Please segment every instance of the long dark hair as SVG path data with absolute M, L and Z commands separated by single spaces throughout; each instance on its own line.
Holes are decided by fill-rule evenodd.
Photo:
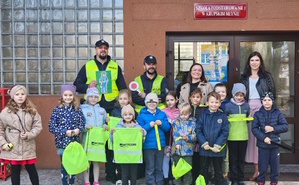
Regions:
M 202 82 L 206 83 L 207 81 L 205 77 L 204 69 L 202 65 L 199 63 L 194 63 L 190 68 L 188 74 L 187 81 L 190 85 L 192 82 L 192 78 L 191 73 L 192 69 L 195 65 L 199 65 L 201 67 L 202 71 L 202 76 L 200 78 L 201 82 Z
M 260 53 L 256 51 L 252 52 L 249 56 L 245 65 L 244 71 L 243 72 L 242 77 L 246 78 L 250 76 L 251 76 L 251 70 L 250 63 L 250 59 L 255 56 L 259 57 L 260 61 L 260 64 L 258 72 L 258 76 L 263 78 L 266 77 L 267 73 L 268 73 L 265 69 L 265 67 L 263 59 Z

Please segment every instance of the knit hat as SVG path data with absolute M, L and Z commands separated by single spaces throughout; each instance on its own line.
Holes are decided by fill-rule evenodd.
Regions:
M 13 86 L 10 90 L 9 89 L 7 93 L 10 95 L 10 96 L 12 100 L 14 96 L 17 91 L 22 90 L 25 92 L 25 93 L 27 97 L 27 91 L 25 87 L 21 85 L 17 85 Z
M 97 88 L 95 87 L 91 87 L 89 88 L 88 88 L 86 92 L 87 92 L 86 94 L 86 98 L 87 100 L 89 96 L 94 96 L 99 97 L 99 92 Z
M 130 113 L 134 116 L 132 117 L 135 118 L 135 113 L 133 107 L 129 104 L 127 105 L 123 107 L 122 106 L 121 115 L 123 118 L 124 114 L 125 113 Z
M 266 97 L 269 97 L 274 103 L 274 96 L 272 92 L 264 92 L 261 97 L 261 101 L 264 101 L 262 100 Z
M 76 89 L 77 88 L 73 85 L 61 85 L 61 96 L 62 96 L 64 92 L 68 90 L 72 92 L 75 97 Z
M 245 88 L 244 84 L 240 83 L 235 83 L 233 86 L 232 93 L 233 97 L 239 92 L 243 93 L 245 97 L 246 95 L 246 86 Z
M 149 103 L 147 102 L 153 101 L 157 103 L 159 103 L 158 97 L 156 93 L 151 93 L 147 94 L 147 95 L 145 99 L 145 103 Z

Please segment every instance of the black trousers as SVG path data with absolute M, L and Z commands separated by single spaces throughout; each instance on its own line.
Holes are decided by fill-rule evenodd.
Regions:
M 247 146 L 247 140 L 245 141 L 228 141 L 229 157 L 229 166 L 230 176 L 230 180 L 234 182 L 240 181 L 244 181 L 244 172 L 245 158 Z
M 131 182 L 131 185 L 136 185 L 137 178 L 137 174 L 138 164 L 121 164 L 122 178 L 122 185 L 128 185 L 128 180 L 132 181 Z
M 200 175 L 201 173 L 204 177 L 207 185 L 209 181 L 210 180 L 208 176 L 208 172 L 209 166 L 211 164 L 211 160 L 214 168 L 215 174 L 214 172 L 215 185 L 224 185 L 224 180 L 222 174 L 222 169 L 223 157 L 216 157 L 200 156 L 200 165 L 201 163 L 200 171 Z
M 39 181 L 38 174 L 36 169 L 35 164 L 27 164 L 29 165 L 25 165 L 25 167 L 29 175 L 30 180 L 32 184 L 33 185 L 39 185 Z M 20 177 L 21 165 L 12 165 L 11 168 L 11 181 L 12 185 L 20 185 Z
M 200 159 L 199 152 L 194 152 L 193 156 L 192 157 L 192 171 L 191 169 L 192 175 L 192 184 L 195 184 L 195 182 L 200 173 Z

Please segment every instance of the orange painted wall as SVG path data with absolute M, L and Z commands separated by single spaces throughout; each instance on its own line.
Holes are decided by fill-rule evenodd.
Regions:
M 236 32 L 249 31 L 292 31 L 299 30 L 299 1 L 289 0 L 249 0 L 245 1 L 235 0 L 213 0 L 215 1 L 207 0 L 124 0 L 124 70 L 125 78 L 127 83 L 131 81 L 138 75 L 144 71 L 142 63 L 144 58 L 149 54 L 156 56 L 158 63 L 158 73 L 165 76 L 166 62 L 166 45 L 166 32 L 185 32 L 187 36 L 189 32 L 227 32 L 232 31 Z M 194 20 L 194 3 L 239 3 L 237 2 L 248 3 L 247 20 Z

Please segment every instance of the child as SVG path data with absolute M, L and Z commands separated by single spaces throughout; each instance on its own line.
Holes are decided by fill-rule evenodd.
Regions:
M 144 157 L 145 161 L 146 173 L 146 184 L 153 184 L 154 182 L 158 185 L 162 185 L 163 181 L 163 174 L 162 170 L 164 153 L 163 151 L 166 144 L 165 141 L 165 136 L 164 132 L 169 131 L 170 127 L 166 114 L 156 107 L 159 102 L 157 94 L 153 93 L 148 93 L 145 99 L 145 103 L 146 107 L 142 108 L 137 118 L 137 122 L 146 130 L 147 136 L 143 145 Z M 161 146 L 161 150 L 158 150 L 158 144 L 155 129 L 156 124 L 158 128 L 159 140 L 158 140 Z
M 281 112 L 277 108 L 273 107 L 274 99 L 274 95 L 270 92 L 266 92 L 261 96 L 262 106 L 259 111 L 254 114 L 254 119 L 252 123 L 252 131 L 253 135 L 257 138 L 258 154 L 258 168 L 259 174 L 257 178 L 258 185 L 265 185 L 265 176 L 267 172 L 268 165 L 270 165 L 271 171 L 270 177 L 271 185 L 277 185 L 278 183 L 279 170 L 280 154 L 279 146 L 274 143 L 280 143 L 280 138 L 279 134 L 283 133 L 288 131 L 288 124 L 285 118 Z
M 172 127 L 172 122 L 177 119 L 179 115 L 179 111 L 177 107 L 176 109 L 176 105 L 178 101 L 176 97 L 176 93 L 172 91 L 169 91 L 166 95 L 165 99 L 166 105 L 167 107 L 162 110 L 166 115 L 168 119 L 168 121 L 170 125 Z M 164 150 L 163 167 L 164 185 L 168 185 L 169 183 L 169 168 L 171 157 L 170 152 L 171 154 L 171 142 L 172 136 L 171 131 L 172 133 L 172 128 L 170 130 L 170 131 L 165 133 L 166 142 L 166 146 Z
M 205 111 L 206 107 L 205 105 L 200 104 L 200 102 L 202 98 L 202 93 L 200 89 L 201 88 L 196 88 L 191 92 L 189 96 L 189 100 L 191 105 L 191 116 L 192 116 L 197 120 L 198 120 L 200 115 Z M 199 175 L 199 168 L 200 164 L 199 155 L 199 145 L 197 141 L 196 142 L 194 146 L 194 153 L 192 157 L 192 180 L 193 178 L 192 184 L 195 184 L 195 182 L 197 178 Z
M 227 98 L 227 89 L 224 83 L 217 83 L 214 87 L 214 92 L 218 93 L 220 95 L 221 99 L 221 106 L 219 107 L 224 113 L 225 111 L 225 105 L 230 102 L 229 101 Z M 228 158 L 229 158 L 228 149 L 226 152 L 226 157 L 224 158 L 222 168 L 223 172 L 223 176 L 226 181 L 230 181 L 228 179 L 229 163 Z
M 198 140 L 200 147 L 199 151 L 200 157 L 200 162 L 201 166 L 200 168 L 200 172 L 204 177 L 207 184 L 208 182 L 207 175 L 210 162 L 212 161 L 215 173 L 214 176 L 215 181 L 215 185 L 222 185 L 227 183 L 223 180 L 222 171 L 222 167 L 223 157 L 225 157 L 226 152 L 226 148 L 225 144 L 227 140 L 229 131 L 228 124 L 227 116 L 222 111 L 218 110 L 221 103 L 221 99 L 219 94 L 215 92 L 210 92 L 207 97 L 207 103 L 208 107 L 205 111 L 199 118 L 197 122 L 196 129 L 196 136 Z
M 107 115 L 105 109 L 104 109 L 97 103 L 99 96 L 99 92 L 97 88 L 94 87 L 88 88 L 86 92 L 86 96 L 87 104 L 80 105 L 84 116 L 86 130 L 83 131 L 82 144 L 84 148 L 85 146 L 87 131 L 88 129 L 92 129 L 94 127 L 101 127 L 105 129 L 103 130 L 107 130 L 106 119 Z M 93 169 L 94 181 L 93 185 L 99 185 L 99 183 L 100 163 L 98 162 L 93 161 L 92 163 L 93 165 Z M 84 171 L 84 181 L 85 181 L 84 185 L 90 185 L 89 178 L 89 170 Z
M 247 121 L 230 121 L 229 124 L 228 148 L 229 150 L 229 162 L 230 180 L 232 181 L 232 185 L 244 185 L 244 172 L 245 158 L 247 146 L 248 134 Z M 245 102 L 246 90 L 245 86 L 241 83 L 236 83 L 233 85 L 232 94 L 233 97 L 230 102 L 226 104 L 225 109 L 225 113 L 231 118 L 244 118 L 248 116 L 250 112 L 249 104 Z
M 225 85 L 226 84 L 221 83 L 217 83 L 214 87 L 214 92 L 218 93 L 220 95 L 221 99 L 221 106 L 219 108 L 224 111 L 225 111 L 225 105 L 230 102 L 229 101 L 227 98 L 227 89 Z
M 144 138 L 146 134 L 146 131 L 136 122 L 135 117 L 135 112 L 133 108 L 130 104 L 123 106 L 121 113 L 123 119 L 117 124 L 116 128 L 141 128 L 141 131 Z M 138 164 L 121 164 L 122 181 L 122 185 L 128 185 L 129 180 L 130 178 L 130 184 L 132 185 L 136 185 L 137 178 L 137 174 Z M 113 143 L 113 133 L 116 131 L 113 129 L 111 129 L 111 140 Z
M 80 107 L 79 103 L 75 97 L 75 86 L 71 85 L 61 85 L 61 96 L 58 102 L 57 107 L 53 111 L 49 123 L 49 131 L 54 134 L 55 138 L 55 144 L 57 149 L 57 153 L 62 161 L 62 156 L 65 148 L 67 147 L 69 143 L 75 141 L 80 143 L 80 137 L 79 135 L 83 130 L 85 126 L 83 113 Z M 62 164 L 61 165 L 61 174 L 62 184 L 65 185 L 70 184 L 74 184 L 75 177 L 71 175 L 68 175 Z
M 192 166 L 192 157 L 194 148 L 194 144 L 196 141 L 196 136 L 195 132 L 196 120 L 194 117 L 190 116 L 191 114 L 191 108 L 189 104 L 185 102 L 179 105 L 179 109 L 180 115 L 178 119 L 173 122 L 173 146 L 172 151 L 175 164 L 177 164 L 180 158 L 182 158 L 188 163 Z M 180 185 L 181 183 L 181 178 L 183 178 L 186 185 L 188 185 L 192 184 L 192 176 L 191 171 L 190 171 L 185 174 L 185 175 L 178 179 L 174 180 L 173 184 Z M 180 136 L 182 139 L 177 140 Z
M 7 164 L 11 163 L 11 181 L 12 185 L 20 184 L 20 177 L 21 165 L 25 165 L 26 170 L 29 174 L 31 183 L 34 185 L 39 185 L 39 179 L 37 171 L 35 166 L 36 160 L 36 151 L 35 138 L 41 133 L 42 127 L 41 118 L 31 101 L 27 97 L 27 91 L 25 87 L 21 85 L 14 85 L 8 92 L 11 98 L 8 102 L 6 106 L 2 111 L 0 115 L 0 145 L 2 150 L 0 154 L 1 161 Z

